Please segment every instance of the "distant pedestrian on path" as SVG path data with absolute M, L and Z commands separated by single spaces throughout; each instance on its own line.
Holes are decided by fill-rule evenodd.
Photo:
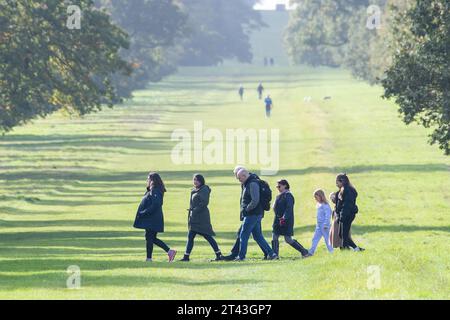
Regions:
M 244 94 L 244 89 L 243 85 L 240 85 L 238 92 L 238 93 L 242 102 Z
M 266 99 L 264 101 L 265 103 L 266 117 L 269 118 L 271 117 L 271 111 L 273 107 L 273 102 L 270 96 L 271 95 L 267 95 Z
M 259 83 L 258 88 L 257 86 L 258 97 L 261 101 L 263 93 L 264 92 L 264 88 L 262 84 L 263 83 Z

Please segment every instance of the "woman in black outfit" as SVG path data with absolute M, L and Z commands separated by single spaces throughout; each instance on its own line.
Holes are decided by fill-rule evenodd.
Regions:
M 272 242 L 272 250 L 279 256 L 279 236 L 282 235 L 287 243 L 300 253 L 305 258 L 310 256 L 307 249 L 304 248 L 297 240 L 293 239 L 294 231 L 294 198 L 290 190 L 290 186 L 287 180 L 282 179 L 277 182 L 277 188 L 279 192 L 275 200 L 273 207 L 275 215 L 274 216 Z
M 214 251 L 216 257 L 215 262 L 223 259 L 221 252 L 213 236 L 215 236 L 211 223 L 210 214 L 208 207 L 211 190 L 208 185 L 205 184 L 205 180 L 203 176 L 199 174 L 195 174 L 193 178 L 193 187 L 191 191 L 189 212 L 188 219 L 188 227 L 189 229 L 185 255 L 180 261 L 188 261 L 193 248 L 196 235 L 201 235 L 206 239 Z
M 139 206 L 134 223 L 134 227 L 140 229 L 145 229 L 147 256 L 147 261 L 152 261 L 153 245 L 155 244 L 167 252 L 168 256 L 169 262 L 173 261 L 177 252 L 171 249 L 161 240 L 157 238 L 157 233 L 164 233 L 164 220 L 162 208 L 163 204 L 163 199 L 166 189 L 162 180 L 159 174 L 155 172 L 149 174 L 147 181 L 147 190 Z
M 349 249 L 351 248 L 355 251 L 363 251 L 364 249 L 357 246 L 353 241 L 350 235 L 350 231 L 353 220 L 354 221 L 358 208 L 356 204 L 356 199 L 358 195 L 356 190 L 345 173 L 337 175 L 336 180 L 336 185 L 339 189 L 336 201 L 336 212 L 337 218 L 339 222 L 339 233 L 343 241 L 341 249 Z

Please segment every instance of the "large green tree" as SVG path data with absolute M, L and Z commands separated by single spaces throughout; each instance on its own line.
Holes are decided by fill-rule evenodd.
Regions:
M 182 12 L 179 2 L 172 0 L 132 0 L 97 0 L 96 5 L 110 14 L 113 22 L 126 31 L 130 37 L 130 45 L 128 50 L 121 50 L 121 57 L 132 64 L 133 70 L 132 77 L 116 76 L 114 83 L 118 88 L 120 94 L 125 97 L 130 97 L 132 90 L 145 88 L 151 82 L 159 81 L 165 76 L 176 70 L 176 61 L 170 53 L 177 41 L 185 35 L 184 30 L 187 18 L 186 14 Z
M 95 9 L 91 0 L 64 1 L 58 0 L 37 1 L 33 0 L 0 0 L 0 130 L 7 131 L 14 127 L 37 117 L 43 117 L 62 108 L 71 113 L 84 114 L 101 109 L 102 105 L 112 106 L 118 97 L 112 82 L 113 75 L 119 73 L 128 74 L 130 70 L 129 66 L 119 55 L 119 50 L 128 47 L 127 35 L 120 29 L 111 23 L 109 16 Z M 67 24 L 68 14 L 67 9 L 69 5 L 76 5 L 82 10 L 81 29 L 68 29 Z
M 390 24 L 393 13 L 392 5 L 405 7 L 409 0 L 375 0 L 371 1 L 359 0 L 343 0 L 339 1 L 329 0 L 304 0 L 299 2 L 298 6 L 291 17 L 286 36 L 288 51 L 293 62 L 314 65 L 314 66 L 323 65 L 336 67 L 343 66 L 350 70 L 355 77 L 373 83 L 379 82 L 391 61 L 392 49 L 389 45 L 391 41 L 391 31 Z M 379 7 L 380 28 L 367 28 L 367 22 L 370 21 L 368 11 L 369 5 L 375 5 Z
M 189 16 L 187 29 L 189 34 L 184 40 L 180 41 L 178 48 L 179 62 L 182 65 L 215 65 L 222 62 L 225 59 L 236 59 L 242 62 L 252 62 L 252 55 L 249 35 L 252 30 L 262 27 L 264 24 L 258 12 L 254 10 L 248 1 L 242 0 L 182 0 L 183 9 Z
M 395 40 L 394 45 L 397 49 L 393 59 L 393 64 L 388 68 L 385 78 L 382 83 L 385 89 L 385 97 L 394 99 L 399 106 L 399 110 L 406 124 L 416 122 L 428 128 L 434 128 L 430 141 L 432 144 L 437 143 L 446 154 L 450 154 L 449 142 L 450 138 L 450 2 L 446 0 L 417 0 L 416 5 L 405 12 L 399 14 L 394 23 L 394 30 Z
M 315 66 L 322 65 L 336 67 L 342 65 L 345 60 L 346 46 L 348 46 L 355 23 L 359 23 L 359 16 L 361 9 L 367 7 L 369 0 L 343 0 L 339 1 L 331 0 L 296 0 L 298 6 L 292 14 L 289 23 L 286 34 L 286 41 L 288 48 L 288 52 L 293 62 L 300 64 L 309 64 Z M 363 29 L 365 24 L 361 25 Z

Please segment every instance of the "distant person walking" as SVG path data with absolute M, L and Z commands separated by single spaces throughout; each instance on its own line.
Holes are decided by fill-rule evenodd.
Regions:
M 272 248 L 276 255 L 279 255 L 279 236 L 282 235 L 288 244 L 301 253 L 302 257 L 308 257 L 309 255 L 307 250 L 296 240 L 291 237 L 294 235 L 294 204 L 295 202 L 294 197 L 290 191 L 290 186 L 287 180 L 282 179 L 277 182 L 277 188 L 279 192 L 273 205 L 273 209 L 275 214 L 273 225 Z
M 264 66 L 266 67 L 268 65 L 268 61 L 267 57 L 264 57 Z
M 166 192 L 165 186 L 159 174 L 155 172 L 149 174 L 147 181 L 147 190 L 139 206 L 134 223 L 134 227 L 140 229 L 145 229 L 147 256 L 146 261 L 152 261 L 153 247 L 154 244 L 163 249 L 168 255 L 169 262 L 173 261 L 177 252 L 171 249 L 161 240 L 157 238 L 157 233 L 164 233 L 164 221 L 162 208 L 163 204 L 164 193 Z
M 239 90 L 238 88 L 238 93 L 242 102 L 244 94 L 244 89 L 243 85 L 240 85 Z
M 269 118 L 271 117 L 271 113 L 273 106 L 273 102 L 270 96 L 271 95 L 267 95 L 267 96 L 264 101 L 265 103 L 265 105 L 266 117 Z
M 213 237 L 215 234 L 211 225 L 210 212 L 208 208 L 209 201 L 211 190 L 209 186 L 205 184 L 205 180 L 203 176 L 199 174 L 195 174 L 193 178 L 193 187 L 191 191 L 190 202 L 190 206 L 188 210 L 188 224 L 189 230 L 188 235 L 188 239 L 184 256 L 180 261 L 188 261 L 193 248 L 196 235 L 201 235 L 206 239 L 214 251 L 216 256 L 215 261 L 222 260 L 222 255 L 217 243 Z
M 314 197 L 316 202 L 317 210 L 317 220 L 315 232 L 312 241 L 312 245 L 309 251 L 309 255 L 314 255 L 318 244 L 321 238 L 323 237 L 328 250 L 331 254 L 333 252 L 333 248 L 330 243 L 329 238 L 331 224 L 330 223 L 332 212 L 331 208 L 326 198 L 324 191 L 319 189 L 314 192 Z
M 246 256 L 249 237 L 252 233 L 254 239 L 260 246 L 265 248 L 264 252 L 268 253 L 267 259 L 271 260 L 279 258 L 277 256 L 264 238 L 262 231 L 261 223 L 263 216 L 264 210 L 260 200 L 261 200 L 261 190 L 258 181 L 253 177 L 250 174 L 246 169 L 241 169 L 237 174 L 239 180 L 243 186 L 241 197 L 241 214 L 244 218 L 243 219 L 240 237 L 240 243 L 239 254 L 235 261 L 240 261 L 245 260 Z
M 237 235 L 237 237 L 234 245 L 232 249 L 230 255 L 224 257 L 224 260 L 230 261 L 234 260 L 238 257 L 240 246 L 240 236 L 242 228 L 242 222 L 241 224 L 241 225 L 238 230 Z M 245 168 L 241 166 L 236 166 L 234 169 L 233 173 L 236 179 L 238 179 L 237 175 L 240 170 Z M 258 244 L 263 252 L 264 256 L 264 260 L 266 260 L 268 255 L 267 247 L 261 246 L 258 242 Z M 250 172 L 249 174 L 253 179 L 257 180 L 260 178 L 255 174 Z M 241 197 L 239 201 L 239 204 L 241 204 L 242 198 L 242 194 L 243 186 L 241 183 Z M 240 215 L 240 219 L 241 223 L 244 218 L 241 210 Z M 252 232 L 253 237 L 255 237 L 255 231 Z
M 262 84 L 263 83 L 259 83 L 258 88 L 257 86 L 258 97 L 261 101 L 263 93 L 264 92 L 264 88 Z
M 274 59 L 273 57 L 271 58 L 270 59 L 270 65 L 273 66 L 274 66 L 274 62 L 275 64 Z
M 354 221 L 355 217 L 358 212 L 358 208 L 356 204 L 356 199 L 358 194 L 355 188 L 351 183 L 347 175 L 345 173 L 337 175 L 336 180 L 336 185 L 339 189 L 336 202 L 336 211 L 337 217 L 339 221 L 339 233 L 343 241 L 341 249 L 352 249 L 355 251 L 363 251 L 364 249 L 359 247 L 355 244 L 350 236 L 350 231 L 353 220 Z

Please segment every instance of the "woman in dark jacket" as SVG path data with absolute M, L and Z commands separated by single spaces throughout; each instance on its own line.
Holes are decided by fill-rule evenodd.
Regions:
M 356 190 L 345 173 L 337 175 L 336 180 L 336 185 L 339 189 L 336 200 L 336 215 L 339 222 L 339 234 L 342 239 L 342 245 L 341 249 L 347 249 L 351 248 L 355 251 L 363 251 L 364 249 L 357 246 L 353 241 L 350 235 L 350 231 L 352 223 L 355 218 L 358 208 L 356 204 L 356 199 L 358 195 Z
M 286 242 L 301 253 L 302 257 L 306 257 L 310 256 L 307 250 L 296 240 L 292 238 L 294 231 L 294 198 L 290 190 L 289 182 L 283 179 L 278 181 L 276 186 L 280 194 L 276 198 L 273 207 L 275 213 L 273 225 L 273 231 L 272 250 L 279 256 L 279 236 L 283 235 Z
M 193 184 L 194 186 L 191 191 L 190 202 L 190 206 L 188 210 L 188 226 L 189 230 L 185 256 L 179 261 L 188 261 L 194 245 L 194 240 L 197 234 L 203 236 L 209 243 L 213 249 L 216 255 L 216 261 L 222 260 L 222 255 L 217 243 L 213 237 L 215 234 L 211 225 L 210 214 L 208 207 L 211 189 L 205 184 L 205 180 L 203 176 L 199 174 L 195 174 L 193 178 Z
M 163 181 L 158 173 L 153 172 L 149 174 L 147 181 L 147 190 L 139 206 L 134 223 L 134 227 L 140 229 L 145 229 L 147 256 L 147 261 L 152 261 L 153 245 L 155 244 L 167 252 L 170 263 L 175 259 L 176 251 L 171 249 L 161 240 L 157 238 L 157 233 L 164 233 L 164 221 L 162 208 L 163 204 L 163 198 L 166 191 Z

